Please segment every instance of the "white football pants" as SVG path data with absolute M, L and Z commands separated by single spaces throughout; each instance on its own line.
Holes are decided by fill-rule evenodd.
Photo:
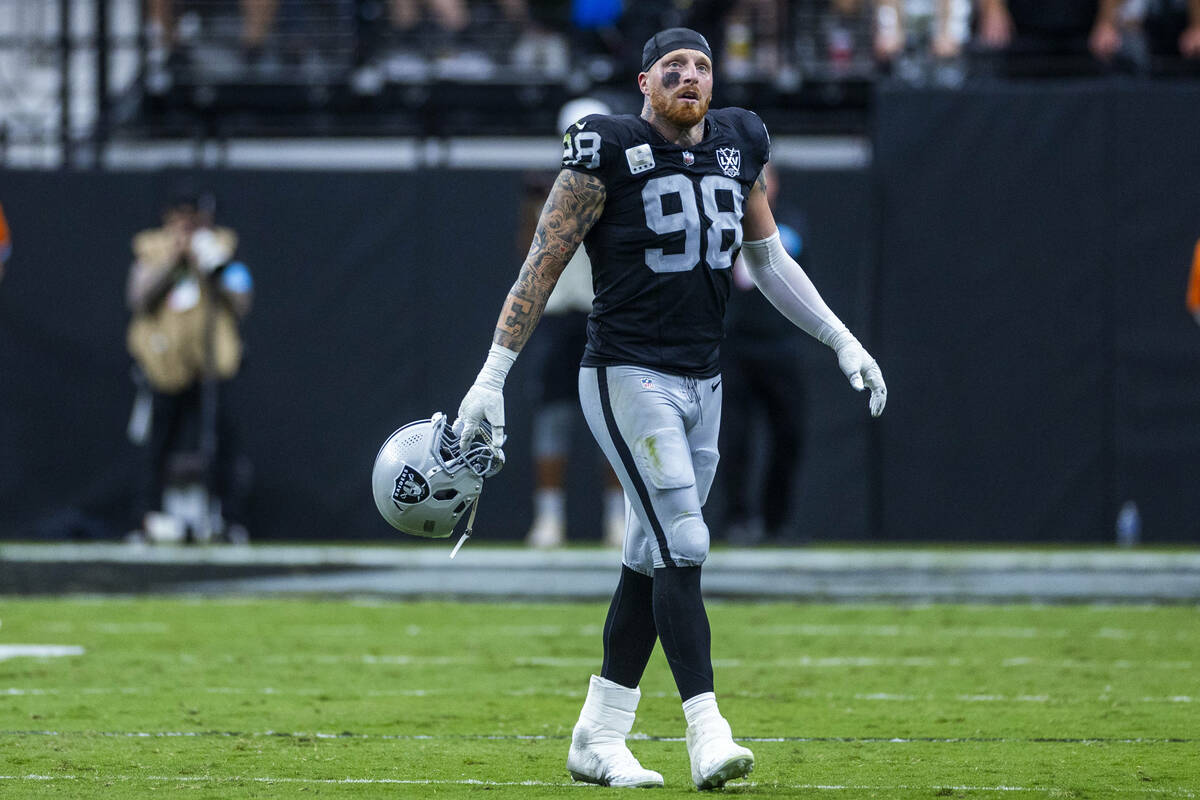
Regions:
M 723 390 L 721 375 L 706 380 L 684 377 L 635 366 L 582 367 L 579 376 L 579 397 L 590 429 L 615 471 L 625 492 L 627 509 L 623 564 L 650 577 L 656 567 L 702 565 L 709 551 L 709 532 L 701 513 L 711 487 L 719 457 L 718 440 Z

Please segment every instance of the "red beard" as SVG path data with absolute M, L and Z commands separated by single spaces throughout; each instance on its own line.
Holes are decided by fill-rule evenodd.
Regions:
M 708 109 L 711 99 L 701 97 L 698 103 L 688 103 L 676 99 L 674 94 L 661 87 L 652 90 L 650 96 L 651 107 L 656 114 L 682 130 L 688 129 L 699 123 L 704 117 Z

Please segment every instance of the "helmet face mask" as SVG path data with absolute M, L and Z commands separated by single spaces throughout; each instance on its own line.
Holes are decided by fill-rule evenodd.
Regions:
M 412 422 L 395 431 L 385 442 L 376 456 L 372 474 L 372 487 L 376 506 L 386 521 L 400 531 L 425 538 L 445 538 L 450 536 L 459 520 L 479 497 L 484 478 L 498 474 L 504 463 L 504 452 L 492 445 L 490 427 L 485 424 L 464 450 L 457 434 L 444 415 L 439 412 L 429 419 Z

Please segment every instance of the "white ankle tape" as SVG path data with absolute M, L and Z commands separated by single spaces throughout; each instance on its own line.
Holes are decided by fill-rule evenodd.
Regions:
M 640 689 L 626 687 L 604 678 L 593 674 L 590 679 L 587 698 L 585 705 L 593 701 L 615 709 L 631 713 L 636 711 L 640 698 Z
M 682 706 L 686 721 L 690 725 L 710 717 L 720 715 L 714 693 L 708 692 L 693 697 L 683 702 Z

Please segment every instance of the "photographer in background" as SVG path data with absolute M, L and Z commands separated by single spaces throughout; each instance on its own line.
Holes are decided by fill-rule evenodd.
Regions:
M 253 281 L 245 265 L 234 259 L 238 236 L 231 229 L 214 225 L 215 200 L 211 194 L 185 190 L 174 195 L 163 212 L 163 226 L 138 233 L 133 240 L 134 261 L 129 273 L 126 298 L 133 315 L 127 334 L 127 347 L 136 360 L 135 378 L 140 388 L 129 426 L 130 439 L 145 448 L 140 485 L 135 493 L 134 535 L 153 541 L 244 541 L 248 538 L 242 518 L 249 469 L 236 458 L 234 426 L 222 397 L 224 384 L 238 372 L 243 352 L 237 323 L 250 311 Z

